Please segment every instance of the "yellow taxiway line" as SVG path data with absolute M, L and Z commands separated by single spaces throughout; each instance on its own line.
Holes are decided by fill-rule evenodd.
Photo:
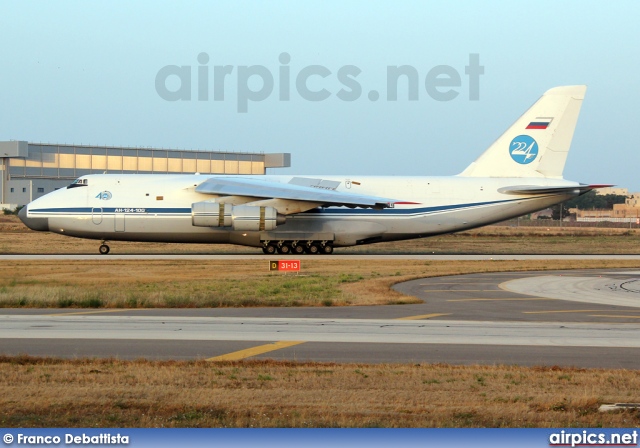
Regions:
M 436 317 L 449 315 L 452 313 L 432 313 L 434 314 L 429 314 L 412 316 L 397 318 L 394 320 L 419 320 L 428 319 Z
M 603 311 L 601 310 L 550 310 L 546 311 L 524 311 L 521 313 L 526 314 L 545 314 L 564 313 L 581 313 L 594 312 Z
M 258 355 L 281 349 L 301 344 L 302 344 L 306 341 L 278 341 L 276 342 L 254 347 L 218 356 L 206 359 L 206 361 L 230 361 L 239 360 Z
M 110 313 L 130 311 L 134 311 L 137 309 L 130 309 L 126 308 L 128 309 L 117 309 L 99 310 L 93 311 L 73 312 L 61 313 L 51 314 L 46 315 L 48 316 L 63 316 L 76 315 L 97 314 Z

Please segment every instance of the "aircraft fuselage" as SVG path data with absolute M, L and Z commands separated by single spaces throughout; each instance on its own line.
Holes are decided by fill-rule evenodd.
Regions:
M 382 209 L 338 207 L 320 207 L 286 216 L 286 222 L 270 230 L 234 230 L 228 227 L 206 227 L 193 225 L 192 204 L 204 201 L 227 201 L 233 203 L 233 199 L 195 192 L 196 187 L 211 176 L 199 175 L 90 175 L 82 177 L 86 185 L 58 190 L 34 201 L 28 205 L 28 219 L 45 221 L 49 231 L 69 236 L 102 240 L 199 243 L 227 243 L 259 247 L 266 241 L 305 239 L 305 235 L 325 235 L 335 247 L 423 237 L 469 229 L 523 215 L 569 199 L 579 193 L 546 194 L 533 196 L 500 193 L 498 189 L 515 185 L 529 184 L 570 187 L 579 183 L 555 179 L 434 177 L 308 176 L 341 183 L 335 190 L 358 194 L 391 197 L 400 200 L 391 207 Z M 259 176 L 263 180 L 286 183 L 295 176 Z

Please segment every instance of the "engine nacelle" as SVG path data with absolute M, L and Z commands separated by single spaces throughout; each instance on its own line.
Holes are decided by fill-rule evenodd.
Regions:
M 258 231 L 273 230 L 280 224 L 284 223 L 284 216 L 280 215 L 282 218 L 280 223 L 278 221 L 279 217 L 276 208 L 265 206 L 240 205 L 232 207 L 232 227 L 234 230 L 249 231 Z
M 202 201 L 204 202 L 192 203 L 192 226 L 211 227 L 228 227 L 232 225 L 232 217 L 231 212 L 232 206 L 210 201 Z
M 208 201 L 205 201 L 192 204 L 192 223 L 194 226 L 209 227 L 230 227 L 234 230 L 245 231 L 267 231 L 275 229 L 279 225 L 284 224 L 286 220 L 284 215 L 279 214 L 275 208 L 269 206 L 233 205 Z

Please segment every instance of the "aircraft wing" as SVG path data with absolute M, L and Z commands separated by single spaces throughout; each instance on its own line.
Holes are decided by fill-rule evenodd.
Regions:
M 554 194 L 571 193 L 580 194 L 580 195 L 594 189 L 608 187 L 613 185 L 594 185 L 580 184 L 582 185 L 570 186 L 541 186 L 523 185 L 500 188 L 498 191 L 505 194 L 531 195 Z
M 335 190 L 339 182 L 323 181 L 321 179 L 293 178 L 292 182 L 297 180 L 318 181 L 316 182 L 305 182 L 309 185 L 300 185 L 300 182 L 296 183 L 282 183 L 251 178 L 241 179 L 243 178 L 212 177 L 197 186 L 195 191 L 200 193 L 227 196 L 244 196 L 253 198 L 278 199 L 315 203 L 314 208 L 319 204 L 327 206 L 339 206 L 373 208 L 377 209 L 391 207 L 398 201 L 394 199 L 340 192 Z M 308 186 L 315 183 L 316 186 Z

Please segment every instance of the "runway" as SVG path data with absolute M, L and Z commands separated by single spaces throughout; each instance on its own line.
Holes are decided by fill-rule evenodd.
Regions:
M 72 357 L 103 357 L 167 359 L 275 359 L 341 362 L 439 362 L 457 364 L 504 364 L 626 368 L 640 369 L 640 269 L 595 270 L 476 274 L 421 279 L 396 285 L 398 291 L 418 297 L 424 302 L 416 305 L 305 308 L 60 310 L 8 309 L 0 311 L 0 353 Z
M 0 261 L 43 260 L 77 261 L 90 260 L 222 260 L 258 260 L 281 259 L 320 260 L 342 260 L 346 261 L 359 260 L 418 260 L 441 261 L 473 261 L 496 260 L 633 260 L 640 261 L 640 254 L 622 255 L 611 254 L 593 255 L 550 254 L 538 255 L 509 254 L 491 255 L 427 254 L 407 255 L 361 255 L 343 254 L 321 255 L 269 255 L 253 254 L 115 254 L 103 255 L 95 254 L 91 255 L 83 254 L 54 254 L 36 255 L 32 254 L 14 255 L 0 255 Z
M 202 318 L 198 317 L 102 316 L 58 316 L 54 320 L 49 316 L 0 316 L 0 338 L 51 339 L 88 339 L 122 340 L 245 341 L 269 342 L 274 340 L 334 343 L 356 342 L 362 343 L 504 345 L 507 340 L 509 345 L 523 345 L 552 346 L 561 341 L 563 346 L 602 347 L 640 348 L 640 327 L 635 325 L 594 325 L 581 323 L 529 322 L 502 322 L 443 320 L 339 319 L 220 317 Z

